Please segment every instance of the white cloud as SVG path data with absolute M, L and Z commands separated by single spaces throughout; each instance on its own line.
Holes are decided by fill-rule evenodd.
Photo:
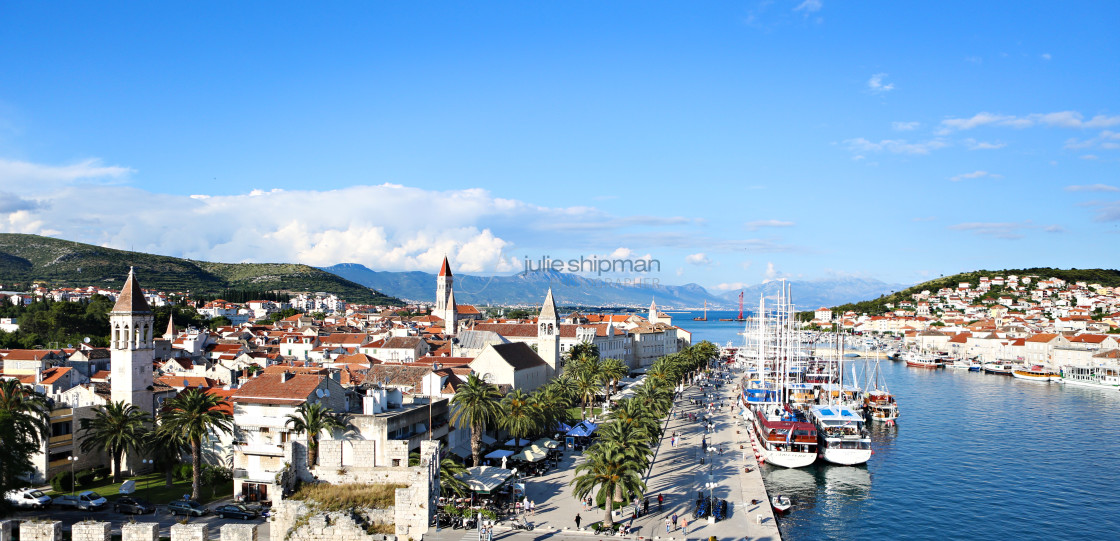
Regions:
M 912 131 L 920 127 L 920 122 L 913 121 L 904 122 L 897 121 L 892 123 L 892 128 L 896 131 Z
M 919 143 L 910 143 L 905 140 L 882 140 L 878 142 L 871 141 L 864 138 L 857 138 L 844 141 L 850 151 L 855 152 L 887 152 L 899 154 L 925 155 L 932 151 L 949 146 L 944 140 L 936 139 Z
M 685 259 L 688 263 L 695 265 L 702 266 L 706 266 L 711 264 L 711 260 L 702 252 L 688 255 Z
M 1105 128 L 1120 125 L 1120 115 L 1111 116 L 1103 115 L 1096 115 L 1086 121 L 1081 113 L 1073 111 L 1062 111 L 1050 113 L 1038 113 L 1021 116 L 996 114 L 985 112 L 978 113 L 970 118 L 954 118 L 946 119 L 941 122 L 941 134 L 957 131 L 969 130 L 983 126 L 995 126 L 1019 128 L 1025 128 L 1038 125 L 1052 127 L 1075 128 Z
M 1110 130 L 1103 130 L 1095 137 L 1083 140 L 1072 138 L 1066 141 L 1064 148 L 1073 150 L 1080 149 L 1084 149 L 1097 147 L 1110 150 L 1120 148 L 1120 132 L 1114 132 Z
M 1051 60 L 1052 58 L 1051 54 L 1047 53 L 1042 53 L 1044 54 L 1040 55 L 1042 59 L 1047 60 Z
M 794 11 L 803 11 L 807 14 L 816 12 L 822 9 L 823 5 L 821 0 L 805 0 L 798 5 L 798 6 L 794 8 Z
M 1002 178 L 1002 175 L 994 174 L 982 170 L 978 170 L 973 172 L 957 175 L 948 179 L 954 182 L 958 182 L 962 180 L 981 178 Z
M 992 150 L 1006 147 L 1006 143 L 998 142 L 990 142 L 980 141 L 971 138 L 964 140 L 969 150 Z
M 883 93 L 888 92 L 894 89 L 893 83 L 884 84 L 882 80 L 889 75 L 885 73 L 878 73 L 871 76 L 867 84 L 869 90 L 873 93 Z
M 53 183 L 100 179 L 121 179 L 135 172 L 132 168 L 116 166 L 104 166 L 99 159 L 88 159 L 74 164 L 58 166 L 37 164 L 28 162 L 11 160 L 0 158 L 0 183 L 17 182 L 46 182 Z
M 1080 159 L 1087 160 L 1098 160 L 1099 156 L 1092 154 L 1088 154 L 1080 156 Z
M 745 289 L 751 286 L 750 284 L 743 282 L 732 282 L 728 283 L 720 283 L 713 288 L 720 291 L 731 291 Z
M 767 267 L 765 273 L 766 278 L 771 280 L 776 278 L 780 276 L 780 273 L 777 271 L 773 262 L 768 262 Z
M 1043 230 L 1048 233 L 1063 233 L 1067 231 L 1064 227 L 1057 225 L 1048 225 Z
M 748 231 L 755 231 L 761 228 L 776 227 L 791 227 L 795 225 L 795 223 L 791 221 L 785 221 L 773 219 L 766 220 L 757 220 L 745 223 L 745 226 Z
M 1120 188 L 1111 185 L 1101 184 L 1093 184 L 1091 185 L 1072 185 L 1065 187 L 1065 191 L 1074 192 L 1120 192 Z
M 628 248 L 623 247 L 619 247 L 612 252 L 609 257 L 612 259 L 623 259 L 631 257 L 633 255 L 633 251 Z
M 1035 228 L 1029 220 L 1023 222 L 970 222 L 953 225 L 948 228 L 952 230 L 970 232 L 977 235 L 986 236 L 1009 240 L 1019 239 L 1023 236 L 1022 231 Z

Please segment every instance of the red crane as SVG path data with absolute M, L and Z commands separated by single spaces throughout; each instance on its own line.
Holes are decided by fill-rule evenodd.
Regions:
M 738 320 L 744 320 L 743 308 L 743 304 L 744 292 L 741 290 L 738 297 L 739 307 Z

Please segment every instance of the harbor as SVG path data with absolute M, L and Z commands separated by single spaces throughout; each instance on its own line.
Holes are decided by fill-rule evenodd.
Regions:
M 870 422 L 872 457 L 864 466 L 838 466 L 820 462 L 794 469 L 765 465 L 761 469 L 768 493 L 789 495 L 793 506 L 787 514 L 776 518 L 782 538 L 788 541 L 855 538 L 958 539 L 995 538 L 1046 539 L 1069 538 L 1072 531 L 1085 538 L 1112 538 L 1120 522 L 1113 511 L 1120 505 L 1120 497 L 1113 488 L 1120 485 L 1120 394 L 1114 389 L 1037 382 L 965 370 L 930 370 L 909 367 L 903 362 L 882 361 L 879 365 L 892 393 L 898 397 L 903 411 L 895 427 Z M 741 329 L 709 322 L 689 325 L 697 340 L 742 344 Z M 860 363 L 862 357 L 845 364 Z

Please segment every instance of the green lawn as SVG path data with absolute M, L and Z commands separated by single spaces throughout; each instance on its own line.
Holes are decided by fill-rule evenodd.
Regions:
M 577 407 L 574 407 L 567 410 L 568 417 L 572 422 L 568 424 L 574 424 L 580 422 L 583 418 L 581 412 L 581 408 Z M 602 412 L 602 407 L 593 407 L 588 417 L 598 415 Z
M 165 476 L 162 472 L 136 476 L 131 479 L 136 481 L 136 490 L 133 495 L 150 501 L 156 504 L 164 504 L 174 500 L 182 498 L 184 494 L 191 494 L 191 481 L 176 481 L 169 487 L 165 485 Z M 92 490 L 112 502 L 119 496 L 119 490 L 122 483 L 114 483 L 109 479 L 99 481 L 90 487 L 77 486 L 77 491 Z M 232 481 L 218 485 L 201 487 L 201 504 L 232 495 Z M 52 491 L 47 494 L 53 496 L 69 493 Z

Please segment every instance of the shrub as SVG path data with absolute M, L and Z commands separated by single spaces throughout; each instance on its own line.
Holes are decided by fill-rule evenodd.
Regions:
M 93 470 L 80 470 L 75 475 L 75 481 L 80 487 L 85 488 L 93 486 L 96 481 L 96 476 Z
M 57 492 L 70 492 L 74 490 L 72 473 L 68 469 L 61 471 L 51 478 L 50 483 L 53 489 Z
M 109 479 L 111 476 L 111 468 L 107 466 L 100 466 L 94 468 L 91 470 L 98 479 Z
M 183 463 L 175 466 L 174 475 L 175 479 L 181 481 L 191 480 L 193 476 L 193 467 L 191 464 Z
M 334 485 L 326 483 L 303 485 L 290 499 L 313 502 L 319 510 L 328 511 L 339 511 L 357 507 L 363 507 L 383 509 L 392 508 L 395 503 L 395 489 L 408 487 L 402 484 L 350 484 Z

